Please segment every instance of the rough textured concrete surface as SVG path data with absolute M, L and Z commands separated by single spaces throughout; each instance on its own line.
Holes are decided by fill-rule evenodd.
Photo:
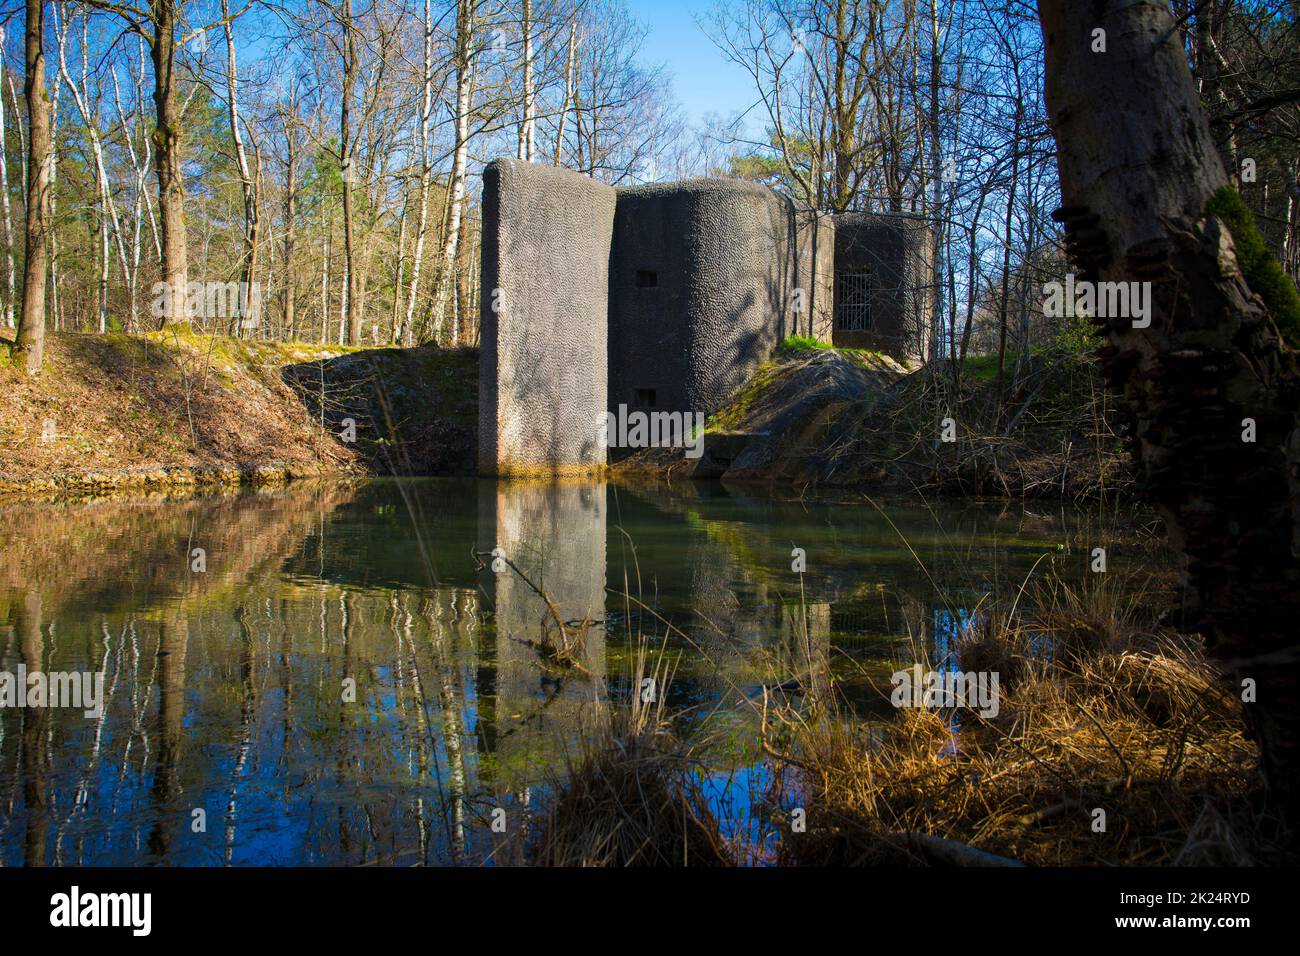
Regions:
M 903 216 L 850 213 L 831 218 L 762 186 L 733 179 L 707 179 L 615 190 L 578 173 L 512 160 L 496 160 L 484 171 L 479 446 L 479 472 L 486 475 L 580 474 L 597 471 L 606 463 L 602 415 L 607 410 L 706 413 L 719 410 L 787 335 L 809 336 L 841 346 L 875 349 L 906 363 L 928 355 L 931 308 L 928 229 L 923 221 Z M 845 327 L 840 306 L 855 301 L 860 327 Z
M 902 362 L 922 360 L 928 353 L 930 334 L 930 231 L 923 220 L 897 215 L 846 213 L 835 217 L 835 276 L 836 322 L 833 341 L 836 346 L 878 350 Z M 850 331 L 841 327 L 840 301 L 850 276 L 870 275 L 870 324 L 865 330 Z
M 834 228 L 829 218 L 803 209 L 766 187 L 728 179 L 700 179 L 679 183 L 618 190 L 609 278 L 609 405 L 612 410 L 622 403 L 633 409 L 708 413 L 719 408 L 788 334 L 811 334 L 829 340 L 833 294 Z
M 571 474 L 599 471 L 606 461 L 598 435 L 607 406 L 608 267 L 616 191 L 579 173 L 513 160 L 495 160 L 484 170 L 479 435 L 479 472 L 488 475 Z
M 797 318 L 792 334 L 805 335 L 830 344 L 833 340 L 835 253 L 835 222 L 832 216 L 796 205 L 794 211 L 797 273 L 796 286 L 807 291 L 807 310 Z

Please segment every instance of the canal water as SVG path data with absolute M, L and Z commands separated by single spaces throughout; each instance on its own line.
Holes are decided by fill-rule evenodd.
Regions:
M 153 865 L 517 863 L 525 832 L 593 727 L 645 689 L 637 656 L 671 669 L 671 679 L 658 688 L 679 737 L 697 743 L 703 769 L 718 785 L 719 816 L 745 813 L 764 768 L 756 743 L 763 692 L 795 697 L 835 684 L 861 721 L 888 716 L 875 679 L 912 659 L 937 622 L 964 620 L 1017 595 L 1025 582 L 1052 572 L 1070 581 L 1090 574 L 1091 548 L 1108 547 L 1108 572 L 1137 582 L 1164 558 L 1134 541 L 1129 519 L 1056 505 L 781 497 L 699 482 L 676 487 L 433 479 L 296 484 L 284 490 L 183 498 L 0 503 L 0 679 L 38 672 L 68 694 L 72 676 L 97 699 L 72 706 L 22 706 L 11 697 L 0 710 L 0 857 L 4 864 Z M 574 652 L 572 667 L 548 658 L 559 616 Z

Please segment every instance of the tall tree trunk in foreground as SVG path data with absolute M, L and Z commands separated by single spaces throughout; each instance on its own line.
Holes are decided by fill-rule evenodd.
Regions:
M 163 321 L 164 325 L 185 321 L 187 317 L 185 307 L 187 288 L 187 248 L 184 215 L 184 182 L 181 167 L 181 99 L 175 74 L 175 48 L 180 20 L 177 0 L 156 0 L 150 6 L 154 27 L 151 48 L 155 82 L 154 93 L 156 117 L 155 144 L 155 165 L 158 182 L 162 240 L 163 278 L 171 287 L 170 308 Z
M 3 82 L 0 78 L 0 201 L 3 207 L 3 217 L 5 248 L 7 289 L 4 299 L 4 321 L 7 328 L 15 328 L 16 269 L 13 248 L 12 212 L 10 204 L 5 122 L 5 111 L 3 103 Z M 4 49 L 5 31 L 0 26 L 0 50 Z M 21 116 L 15 111 L 15 123 L 21 128 Z M 3 56 L 0 56 L 0 73 L 3 73 Z
M 25 89 L 30 129 L 28 162 L 26 224 L 26 259 L 24 279 L 24 304 L 13 351 L 15 358 L 21 357 L 27 372 L 32 375 L 40 371 L 43 361 L 45 333 L 45 304 L 48 263 L 47 237 L 49 229 L 51 149 L 50 116 L 45 84 L 45 63 L 43 47 L 44 12 L 42 0 L 27 0 L 25 40 Z
M 1140 482 L 1165 519 L 1171 543 L 1186 556 L 1187 628 L 1205 633 L 1213 653 L 1236 680 L 1254 679 L 1259 699 L 1246 706 L 1262 751 L 1265 772 L 1275 804 L 1295 822 L 1300 721 L 1297 639 L 1300 602 L 1300 433 L 1296 423 L 1297 352 L 1282 340 L 1266 306 L 1242 276 L 1233 239 L 1222 221 L 1206 212 L 1209 200 L 1229 181 L 1212 141 L 1168 5 L 1160 0 L 1039 0 L 1046 51 L 1046 98 L 1057 146 L 1063 206 L 1054 216 L 1065 225 L 1068 250 L 1083 280 L 1151 282 L 1150 327 L 1135 328 L 1131 317 L 1094 319 L 1109 341 L 1099 354 L 1103 369 L 1128 406 Z M 1254 419 L 1257 440 L 1243 441 L 1243 419 Z M 1099 30 L 1104 30 L 1105 52 L 1094 52 Z

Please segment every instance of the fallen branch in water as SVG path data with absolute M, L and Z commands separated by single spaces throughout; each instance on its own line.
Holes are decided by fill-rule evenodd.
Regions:
M 571 667 L 589 676 L 595 675 L 578 660 L 577 653 L 582 650 L 583 643 L 571 635 L 564 618 L 549 595 L 529 578 L 513 561 L 498 550 L 494 551 L 470 551 L 477 564 L 476 570 L 482 570 L 487 566 L 482 559 L 501 560 L 546 604 L 549 613 L 560 633 L 561 643 L 556 646 L 545 640 L 537 642 L 524 638 L 511 638 L 534 649 L 547 658 L 566 666 Z M 592 622 L 588 617 L 576 625 L 575 631 L 585 632 Z M 543 635 L 545 639 L 547 625 L 544 617 L 542 623 Z

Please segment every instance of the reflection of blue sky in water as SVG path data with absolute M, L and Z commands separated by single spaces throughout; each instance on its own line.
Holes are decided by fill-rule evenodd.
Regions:
M 960 642 L 969 637 L 973 630 L 980 622 L 979 617 L 970 613 L 964 608 L 958 608 L 954 611 L 947 608 L 934 608 L 932 631 L 934 645 L 931 665 L 933 669 L 942 673 L 955 673 L 961 669 L 958 654 Z
M 945 606 L 972 606 L 986 592 L 1013 594 L 1038 556 L 1067 537 L 1077 516 L 1041 516 L 999 505 L 886 505 L 889 522 L 871 508 L 811 499 L 783 502 L 700 483 L 669 493 L 577 484 L 562 493 L 472 480 L 435 480 L 410 484 L 415 520 L 393 481 L 379 481 L 348 489 L 304 483 L 279 492 L 191 499 L 5 504 L 0 514 L 0 670 L 38 661 L 46 671 L 105 670 L 106 705 L 99 722 L 65 711 L 0 711 L 0 853 L 4 863 L 199 864 L 510 861 L 511 847 L 489 827 L 491 809 L 504 806 L 512 828 L 540 808 L 585 725 L 604 719 L 630 682 L 638 627 L 657 652 L 672 621 L 664 650 L 678 665 L 664 699 L 716 789 L 720 818 L 740 827 L 770 779 L 756 759 L 756 700 L 770 682 L 789 683 L 795 697 L 826 679 L 819 660 L 845 679 L 845 695 L 868 716 L 888 717 L 858 672 L 887 675 L 901 639 L 936 602 L 934 581 L 943 581 Z M 533 648 L 545 610 L 527 588 L 477 568 L 469 553 L 498 544 L 537 565 L 565 618 L 605 617 L 588 638 L 585 674 L 543 669 Z M 655 612 L 631 609 L 603 588 L 622 589 L 625 569 L 634 593 Z M 208 549 L 208 573 L 192 575 L 184 558 L 193 545 Z M 801 580 L 788 567 L 793 543 L 808 550 L 808 571 Z M 206 833 L 191 830 L 194 809 L 206 810 Z M 347 678 L 356 681 L 356 703 L 340 699 Z
M 719 829 L 724 838 L 736 846 L 746 848 L 750 858 L 747 862 L 759 864 L 771 858 L 765 853 L 773 848 L 777 827 L 790 827 L 790 813 L 796 802 L 788 798 L 778 807 L 770 806 L 763 798 L 774 780 L 771 768 L 765 761 L 704 775 L 699 781 L 708 806 L 719 822 Z

